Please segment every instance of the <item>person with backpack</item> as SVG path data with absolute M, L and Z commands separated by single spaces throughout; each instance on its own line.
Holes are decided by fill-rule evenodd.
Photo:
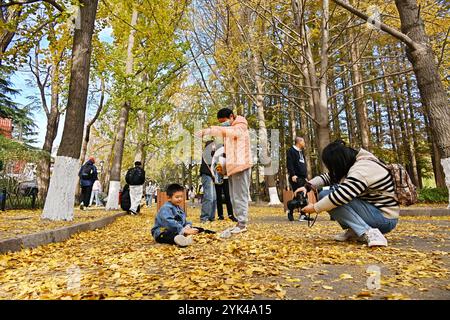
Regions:
M 383 235 L 393 230 L 397 225 L 399 214 L 399 201 L 402 197 L 403 192 L 398 188 L 396 174 L 391 171 L 389 167 L 398 167 L 399 165 L 386 165 L 379 160 L 371 153 L 361 148 L 359 151 L 349 147 L 341 140 L 337 140 L 325 147 L 322 153 L 322 160 L 329 172 L 318 176 L 307 182 L 305 186 L 297 189 L 294 193 L 310 191 L 312 188 L 316 189 L 326 185 L 333 186 L 328 190 L 322 190 L 319 194 L 319 201 L 302 209 L 306 213 L 319 213 L 325 211 L 329 212 L 333 220 L 337 221 L 346 232 L 335 237 L 335 241 L 348 241 L 355 240 L 367 242 L 368 246 L 387 246 L 387 240 Z M 413 198 L 414 191 L 412 186 L 411 198 Z M 405 169 L 402 175 L 408 177 Z
M 80 168 L 78 176 L 79 176 L 80 180 L 81 193 L 80 198 L 80 210 L 83 210 L 90 205 L 91 194 L 94 183 L 98 178 L 97 169 L 95 165 L 94 166 L 95 161 L 95 157 L 90 157 L 86 163 Z
M 130 200 L 131 202 L 130 208 L 128 211 L 130 214 L 135 215 L 137 214 L 140 208 L 140 202 L 142 198 L 143 192 L 143 188 L 145 181 L 145 172 L 140 161 L 135 161 L 135 167 L 128 169 L 125 179 L 129 187 Z

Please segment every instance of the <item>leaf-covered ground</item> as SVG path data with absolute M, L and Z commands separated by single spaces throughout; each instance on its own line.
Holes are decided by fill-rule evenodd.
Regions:
M 83 211 L 79 210 L 75 210 L 74 215 L 74 221 L 58 221 L 42 220 L 41 217 L 42 210 L 14 210 L 0 211 L 0 239 L 12 238 L 17 236 L 40 232 L 46 230 L 50 230 L 83 222 L 92 221 L 107 216 L 112 216 L 112 212 L 93 207 Z
M 156 244 L 150 235 L 155 213 L 154 209 L 144 209 L 142 215 L 121 217 L 104 229 L 77 234 L 68 241 L 0 256 L 0 299 L 263 299 L 450 299 L 449 270 L 449 251 L 450 217 L 402 217 L 396 229 L 388 235 L 389 248 L 370 248 L 360 243 L 338 243 L 330 239 L 341 230 L 326 214 L 322 215 L 311 229 L 302 222 L 288 222 L 281 208 L 251 207 L 249 232 L 224 240 L 215 235 L 196 235 L 194 245 L 187 248 Z M 369 289 L 366 282 L 372 275 L 366 272 L 369 266 L 377 266 L 381 272 L 380 289 Z M 203 226 L 215 230 L 221 230 L 232 225 L 230 220 L 212 222 Z M 199 209 L 188 208 L 189 219 L 198 225 Z

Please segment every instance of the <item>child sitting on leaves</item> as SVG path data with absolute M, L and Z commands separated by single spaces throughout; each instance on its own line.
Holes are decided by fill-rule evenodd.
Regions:
M 184 200 L 184 194 L 185 190 L 184 187 L 178 184 L 172 184 L 167 187 L 166 193 L 168 197 L 168 201 L 159 210 L 155 218 L 155 223 L 151 231 L 152 235 L 157 243 L 176 244 L 182 247 L 190 245 L 193 241 L 191 236 L 200 232 L 211 233 L 215 233 L 212 231 L 199 228 L 193 228 L 191 222 L 186 221 L 186 213 L 180 208 Z

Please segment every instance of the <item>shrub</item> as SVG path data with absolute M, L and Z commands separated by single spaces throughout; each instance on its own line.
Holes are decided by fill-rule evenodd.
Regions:
M 448 196 L 449 196 L 447 188 L 424 188 L 418 191 L 418 198 L 419 202 L 426 203 L 439 203 L 448 202 Z

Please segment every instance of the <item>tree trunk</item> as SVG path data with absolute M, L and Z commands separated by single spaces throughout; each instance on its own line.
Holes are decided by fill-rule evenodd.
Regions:
M 69 87 L 68 102 L 64 127 L 61 143 L 58 151 L 53 174 L 50 181 L 49 191 L 45 203 L 42 218 L 53 220 L 73 220 L 73 209 L 79 164 L 79 159 L 83 134 L 89 79 L 92 43 L 92 37 L 98 2 L 98 0 L 80 0 L 80 18 L 81 24 L 80 29 L 75 29 L 73 41 L 71 74 Z
M 446 91 L 443 86 L 434 54 L 430 45 L 429 40 L 425 32 L 424 24 L 420 16 L 420 8 L 417 4 L 416 0 L 396 0 L 395 2 L 400 15 L 401 25 L 402 32 L 407 35 L 414 41 L 420 45 L 420 49 L 416 50 L 406 47 L 407 55 L 408 59 L 413 66 L 422 100 L 429 118 L 430 124 L 438 146 L 442 159 L 450 158 L 450 109 L 448 105 L 448 96 Z
M 385 25 L 378 21 L 378 26 L 384 31 L 406 44 L 406 49 L 407 57 L 413 67 L 421 97 L 422 102 L 424 106 L 431 125 L 431 129 L 438 148 L 442 164 L 446 178 L 446 182 L 450 194 L 450 125 L 450 109 L 448 106 L 448 94 L 444 88 L 442 82 L 439 72 L 437 62 L 428 38 L 425 32 L 425 27 L 420 15 L 420 8 L 417 4 L 417 0 L 394 0 L 400 16 L 401 28 L 402 33 Z M 368 16 L 345 3 L 339 0 L 333 0 L 338 4 L 363 19 L 368 20 Z
M 357 121 L 360 140 L 362 148 L 366 150 L 370 150 L 370 144 L 369 129 L 367 113 L 367 108 L 364 96 L 364 88 L 363 84 L 353 86 L 353 91 L 356 110 L 356 117 Z M 358 45 L 358 41 L 353 41 L 353 32 L 350 32 L 351 42 L 350 59 L 352 66 L 352 84 L 354 85 L 363 81 L 359 65 L 357 61 L 360 54 Z
M 346 118 L 347 127 L 348 135 L 350 146 L 355 147 L 357 146 L 357 140 L 356 123 L 352 106 L 350 103 L 349 94 L 347 90 L 343 95 L 343 100 L 345 108 Z M 341 78 L 341 84 L 342 88 L 346 88 L 348 84 L 348 83 L 345 78 L 345 74 Z
M 428 117 L 424 114 L 424 122 L 427 134 L 427 141 L 429 145 L 431 156 L 434 176 L 436 187 L 441 188 L 445 188 L 446 184 L 445 183 L 445 178 L 443 170 L 440 164 L 441 160 L 436 142 L 434 140 L 429 123 Z
M 1 64 L 1 54 L 5 53 L 15 34 L 17 29 L 17 23 L 15 23 L 22 13 L 22 6 L 11 6 L 7 8 L 7 18 L 2 15 L 1 20 L 2 25 L 7 24 L 10 26 L 7 28 L 3 28 L 0 32 L 0 66 Z M 0 1 L 0 3 L 2 2 L 4 1 Z
M 119 198 L 120 184 L 121 168 L 127 124 L 128 120 L 129 111 L 131 107 L 131 102 L 127 100 L 123 104 L 121 109 L 117 134 L 114 149 L 114 158 L 111 171 L 107 204 L 105 209 L 110 210 L 119 209 Z M 133 50 L 136 30 L 134 28 L 137 22 L 138 14 L 137 9 L 133 8 L 130 33 L 128 41 L 128 45 L 126 65 L 126 75 L 128 76 L 133 73 L 133 65 L 134 61 Z
M 322 149 L 330 143 L 327 100 L 327 74 L 328 64 L 329 12 L 328 8 L 329 6 L 329 0 L 324 0 L 322 6 L 323 9 L 321 34 L 322 38 L 321 49 L 321 68 L 320 77 L 317 77 L 317 71 L 307 33 L 303 32 L 305 22 L 303 18 L 304 14 L 303 1 L 295 0 L 291 0 L 294 16 L 294 21 L 297 31 L 301 38 L 302 44 L 302 49 L 304 56 L 300 55 L 300 64 L 303 72 L 310 96 L 310 101 L 311 109 L 314 109 L 311 116 L 318 122 L 315 125 L 317 136 L 318 156 L 320 160 Z M 322 161 L 319 161 L 321 169 L 324 169 Z
M 394 0 L 400 16 L 401 26 L 401 31 L 408 36 L 417 44 L 417 48 L 406 47 L 407 57 L 413 66 L 416 76 L 422 102 L 424 106 L 430 122 L 432 132 L 438 148 L 441 159 L 441 164 L 446 177 L 445 180 L 450 193 L 450 112 L 448 101 L 448 94 L 443 86 L 435 56 L 425 31 L 424 23 L 420 16 L 420 8 L 417 4 L 417 0 Z
M 145 149 L 148 131 L 146 129 L 147 120 L 147 116 L 144 110 L 138 110 L 137 113 L 137 144 L 135 157 L 134 161 L 140 161 L 142 162 L 142 166 L 145 167 L 146 156 Z
M 406 87 L 408 98 L 408 108 L 410 121 L 412 141 L 413 141 L 413 147 L 416 152 L 418 149 L 418 139 L 417 134 L 418 136 L 416 121 L 414 102 L 411 91 L 412 89 L 411 80 L 409 76 L 405 74 L 406 83 Z M 422 176 L 421 171 L 420 162 L 418 162 L 416 157 L 416 168 L 417 172 L 418 184 L 419 188 L 423 188 Z M 415 155 L 415 151 L 414 153 L 414 157 Z
M 44 143 L 42 150 L 46 153 L 46 157 L 39 161 L 38 166 L 38 188 L 39 186 L 38 197 L 40 200 L 44 201 L 47 195 L 50 179 L 51 154 L 54 141 L 57 134 L 60 116 L 59 105 L 59 93 L 60 89 L 59 84 L 59 62 L 53 62 L 51 74 L 51 104 L 49 112 L 47 115 L 47 128 Z M 45 100 L 45 92 L 43 98 Z
M 393 105 L 389 88 L 388 82 L 386 77 L 383 77 L 383 92 L 385 93 L 386 107 L 387 114 L 388 118 L 389 131 L 391 143 L 392 148 L 396 157 L 396 162 L 399 162 L 401 158 L 400 153 L 398 146 L 398 138 L 395 121 L 393 110 Z M 381 64 L 381 68 L 383 76 L 386 75 L 385 69 L 383 64 Z

